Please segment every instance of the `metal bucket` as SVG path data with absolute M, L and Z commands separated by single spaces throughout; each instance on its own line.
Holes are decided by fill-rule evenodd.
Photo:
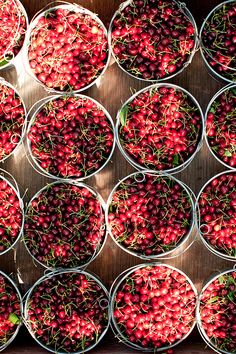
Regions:
M 235 266 L 234 269 L 227 270 L 222 272 L 218 271 L 216 276 L 215 273 L 206 283 L 203 287 L 199 296 L 199 298 L 197 304 L 196 313 L 197 327 L 200 334 L 205 343 L 214 351 L 220 354 L 231 354 L 234 352 L 229 352 L 223 349 L 218 348 L 210 339 L 206 333 L 203 327 L 201 316 L 201 312 L 200 308 L 203 294 L 206 289 L 217 279 L 233 272 L 235 272 Z
M 223 2 L 212 9 L 205 19 L 201 27 L 199 35 L 200 39 L 200 49 L 201 55 L 208 70 L 214 78 L 215 78 L 219 81 L 228 82 L 232 83 L 232 82 L 236 81 L 236 68 L 227 66 L 227 65 L 221 63 L 213 57 L 209 49 L 205 47 L 203 43 L 202 42 L 202 33 L 207 22 L 211 20 L 211 16 L 216 12 L 225 6 L 231 3 L 235 3 L 235 0 L 228 0 L 224 2 Z M 223 67 L 228 71 L 230 78 L 223 75 L 224 71 L 223 70 L 223 74 L 221 74 L 216 70 L 214 68 L 209 62 L 209 60 L 213 60 L 217 65 L 219 65 Z
M 30 66 L 28 54 L 29 44 L 30 46 L 31 33 L 37 26 L 38 21 L 49 13 L 58 9 L 64 9 L 89 16 L 98 23 L 99 27 L 103 29 L 105 37 L 107 37 L 107 30 L 102 21 L 98 17 L 97 15 L 85 8 L 75 3 L 69 3 L 65 1 L 56 1 L 56 3 L 60 3 L 56 7 L 54 3 L 49 4 L 36 14 L 32 20 L 27 31 L 25 44 L 23 50 L 23 55 L 25 68 L 28 74 L 38 83 L 45 89 L 50 92 L 59 93 L 63 93 L 70 92 L 77 93 L 87 89 L 98 82 L 105 72 L 109 64 L 110 56 L 110 51 L 107 47 L 107 56 L 106 63 L 104 67 L 99 75 L 93 79 L 93 81 L 78 90 L 59 90 L 52 88 L 50 88 L 37 78 L 37 77 L 33 72 Z
M 144 260 L 149 260 L 168 259 L 175 258 L 189 249 L 195 240 L 191 241 L 190 245 L 186 245 L 189 240 L 195 225 L 195 221 L 196 217 L 194 204 L 195 198 L 194 194 L 189 187 L 182 182 L 178 180 L 174 177 L 170 175 L 164 174 L 158 174 L 148 170 L 144 170 L 146 171 L 132 173 L 124 178 L 119 182 L 118 182 L 109 195 L 105 212 L 107 229 L 113 240 L 121 249 L 128 253 L 132 255 L 140 258 Z M 146 176 L 151 176 L 155 179 L 162 178 L 170 182 L 174 182 L 178 184 L 182 189 L 189 201 L 191 217 L 189 221 L 188 232 L 180 238 L 175 246 L 170 250 L 159 253 L 155 252 L 154 254 L 146 255 L 141 249 L 137 250 L 130 248 L 121 242 L 119 242 L 113 234 L 112 229 L 111 223 L 109 221 L 109 212 L 111 208 L 115 208 L 112 205 L 114 195 L 125 182 L 127 180 L 131 178 L 133 179 L 132 187 L 137 186 L 145 181 Z M 125 220 L 125 225 L 128 226 L 129 222 Z M 158 199 L 159 195 L 157 190 L 156 199 Z M 130 220 L 131 228 L 133 223 Z M 127 188 L 126 190 L 128 194 L 129 193 Z M 124 198 L 123 196 L 120 198 Z M 135 225 L 135 221 L 133 224 Z
M 107 235 L 105 224 L 105 219 L 103 220 L 104 215 L 105 203 L 102 198 L 97 191 L 86 185 L 81 183 L 76 184 L 69 182 L 62 182 L 58 181 L 49 184 L 38 191 L 33 197 L 28 204 L 25 214 L 25 223 L 27 223 L 27 218 L 31 219 L 31 215 L 29 215 L 32 205 L 36 198 L 39 198 L 41 194 L 46 200 L 47 196 L 47 191 L 55 186 L 63 184 L 65 186 L 74 186 L 84 188 L 90 192 L 96 199 L 100 206 L 101 212 L 101 216 L 100 239 L 95 248 L 94 252 L 83 262 L 75 253 L 73 263 L 71 262 L 70 267 L 68 264 L 63 266 L 63 264 L 56 265 L 56 256 L 51 255 L 51 261 L 55 258 L 55 264 L 54 266 L 50 264 L 50 256 L 46 256 L 45 259 L 48 261 L 40 261 L 37 254 L 33 255 L 32 252 L 32 248 L 28 245 L 27 234 L 27 230 L 24 231 L 23 240 L 27 250 L 34 260 L 40 264 L 47 269 L 52 270 L 58 268 L 70 268 L 68 267 L 77 268 L 85 268 L 99 255 L 102 250 L 104 246 L 106 241 Z M 68 242 L 61 239 L 58 243 L 58 245 L 69 244 Z M 40 216 L 40 212 L 33 208 L 36 215 Z M 37 240 L 34 239 L 34 243 L 38 243 L 41 236 L 36 238 Z M 77 236 L 71 234 L 67 237 L 70 239 Z M 37 233 L 40 231 L 40 227 L 34 231 Z M 46 234 L 47 230 L 46 229 L 42 232 Z M 60 208 L 58 208 L 58 212 L 61 212 Z M 54 222 L 51 222 L 52 227 Z M 82 237 L 79 234 L 78 237 Z M 54 227 L 57 228 L 56 224 Z M 83 220 L 86 221 L 86 218 Z M 72 244 L 69 245 L 72 247 Z
M 185 340 L 189 336 L 193 329 L 195 325 L 195 315 L 193 318 L 193 322 L 189 330 L 189 332 L 184 335 L 181 339 L 174 343 L 167 346 L 155 348 L 141 347 L 143 346 L 131 342 L 125 335 L 121 330 L 116 320 L 114 315 L 115 303 L 116 295 L 122 283 L 138 269 L 154 267 L 164 267 L 171 270 L 176 271 L 185 277 L 187 282 L 191 285 L 191 287 L 194 292 L 197 300 L 198 293 L 193 283 L 190 279 L 185 273 L 178 269 L 172 266 L 162 263 L 143 263 L 145 264 L 140 264 L 132 267 L 128 269 L 123 272 L 116 278 L 111 287 L 110 292 L 110 303 L 111 319 L 111 323 L 112 329 L 115 335 L 119 340 L 121 342 L 130 348 L 138 350 L 144 352 L 163 352 L 176 346 Z
M 20 311 L 22 317 L 23 309 L 23 305 L 22 298 L 20 292 L 18 288 L 12 279 L 7 275 L 4 272 L 0 271 L 0 275 L 3 276 L 15 292 L 17 295 L 20 306 Z M 1 351 L 5 350 L 8 345 L 11 344 L 17 335 L 22 324 L 22 319 L 17 316 L 17 317 L 13 319 L 17 321 L 20 320 L 18 321 L 20 322 L 15 324 L 17 325 L 15 330 L 11 337 L 9 338 L 5 344 L 1 345 L 0 346 L 0 351 Z M 3 295 L 3 293 L 0 294 Z
M 20 100 L 22 105 L 24 109 L 24 116 L 25 114 L 24 122 L 22 126 L 21 133 L 18 143 L 15 146 L 11 153 L 10 153 L 1 159 L 0 162 L 2 162 L 6 160 L 10 156 L 15 154 L 22 143 L 25 135 L 26 129 L 27 121 L 26 117 L 27 113 L 25 104 L 22 98 L 16 88 L 4 79 L 2 78 L 0 78 L 0 85 L 8 87 L 14 91 Z
M 94 276 L 91 272 L 78 270 L 76 269 L 69 270 L 60 270 L 46 274 L 36 282 L 28 292 L 25 297 L 24 310 L 24 321 L 27 328 L 29 332 L 36 342 L 43 348 L 53 353 L 60 354 L 64 354 L 69 352 L 56 347 L 48 346 L 44 343 L 39 340 L 36 336 L 30 320 L 28 310 L 29 312 L 30 301 L 37 287 L 44 283 L 46 281 L 55 278 L 55 279 L 62 274 L 70 274 L 70 273 L 75 275 L 80 274 L 85 276 L 88 281 L 92 282 L 98 286 L 99 286 L 103 293 L 104 293 L 104 297 L 99 300 L 98 298 L 98 303 L 101 308 L 104 312 L 104 316 L 106 316 L 107 322 L 103 330 L 99 336 L 95 338 L 95 342 L 87 347 L 77 351 L 73 351 L 73 354 L 82 354 L 96 347 L 97 345 L 102 339 L 105 335 L 109 327 L 110 320 L 109 305 L 109 295 L 107 290 L 103 284 L 95 274 Z M 67 285 L 64 282 L 63 286 Z M 58 318 L 58 313 L 55 317 Z
M 140 80 L 144 82 L 161 82 L 167 80 L 174 77 L 182 72 L 191 62 L 195 53 L 198 49 L 198 31 L 196 23 L 191 13 L 184 2 L 176 1 L 177 0 L 172 0 L 172 2 L 178 6 L 180 12 L 182 12 L 185 16 L 191 23 L 193 25 L 195 34 L 194 37 L 194 46 L 188 58 L 188 59 L 180 69 L 173 74 L 170 74 L 163 78 L 157 79 L 146 79 L 138 77 L 126 70 L 121 64 L 119 60 L 114 53 L 113 49 L 112 40 L 112 31 L 113 23 L 115 19 L 125 8 L 131 4 L 132 4 L 133 0 L 127 0 L 120 4 L 120 5 L 118 10 L 116 11 L 111 20 L 108 32 L 108 40 L 112 55 L 115 61 L 121 70 L 122 70 L 127 74 L 133 78 Z
M 16 63 L 17 58 L 21 55 L 24 44 L 23 44 L 16 56 L 9 60 L 7 57 L 7 50 L 11 48 L 8 48 L 7 48 L 4 54 L 4 58 L 2 62 L 0 62 L 0 70 L 11 69 L 9 68 L 13 67 Z M 26 32 L 28 27 L 29 22 L 27 13 L 23 5 L 20 0 L 11 0 L 16 4 L 14 5 L 18 8 L 18 12 L 19 16 L 23 15 L 25 17 L 26 23 Z M 17 38 L 18 33 L 16 33 L 14 38 L 17 42 Z M 20 24 L 20 19 L 19 21 L 17 31 L 18 32 Z M 9 47 L 12 45 L 10 43 Z M 24 38 L 24 42 L 25 44 L 25 40 Z M 26 37 L 26 34 L 25 35 Z
M 172 174 L 180 172 L 186 168 L 192 161 L 199 150 L 201 149 L 203 138 L 204 116 L 200 106 L 196 99 L 186 90 L 174 84 L 161 83 L 159 84 L 155 84 L 147 87 L 137 92 L 128 99 L 122 106 L 117 113 L 115 131 L 117 144 L 120 151 L 124 157 L 135 169 L 140 170 L 144 170 L 149 167 L 142 165 L 136 161 L 129 154 L 122 145 L 120 138 L 119 130 L 121 123 L 122 125 L 121 118 L 121 114 L 126 106 L 132 102 L 136 97 L 143 93 L 150 91 L 156 90 L 163 87 L 172 88 L 181 92 L 187 95 L 187 97 L 191 99 L 194 105 L 198 110 L 201 117 L 201 130 L 199 133 L 198 142 L 195 151 L 181 164 L 175 167 L 168 169 L 158 170 L 153 169 L 153 172 L 157 172 L 164 171 L 163 172 Z
M 207 133 L 207 129 L 206 125 L 207 117 L 209 113 L 211 110 L 212 105 L 220 96 L 226 92 L 231 90 L 235 90 L 236 92 L 236 84 L 229 84 L 218 91 L 213 97 L 210 101 L 207 107 L 205 114 L 205 130 L 204 132 L 205 140 L 209 150 L 214 157 L 224 166 L 231 169 L 233 169 L 236 167 L 233 167 L 228 164 L 221 159 L 214 151 L 211 147 L 209 141 L 209 139 Z M 232 144 L 234 148 L 234 146 L 236 145 Z M 233 115 L 232 118 L 234 118 Z M 236 97 L 236 94 L 235 95 Z
M 69 96 L 71 95 L 66 96 L 58 95 L 50 96 L 42 99 L 35 103 L 31 109 L 28 114 L 28 119 L 29 121 L 26 134 L 26 155 L 29 162 L 36 172 L 42 175 L 42 176 L 63 181 L 67 181 L 69 180 L 79 182 L 77 181 L 82 181 L 87 178 L 91 177 L 98 173 L 107 165 L 111 158 L 113 154 L 115 147 L 115 129 L 113 121 L 109 113 L 100 103 L 93 99 L 87 96 L 80 94 L 76 94 Z M 113 134 L 113 144 L 109 155 L 99 168 L 93 172 L 81 177 L 62 177 L 51 173 L 42 168 L 36 157 L 32 154 L 31 142 L 28 136 L 31 128 L 34 124 L 37 118 L 38 113 L 46 107 L 50 102 L 55 101 L 61 98 L 62 99 L 68 97 L 73 97 L 84 100 L 89 100 L 96 104 L 99 109 L 103 111 L 111 127 L 111 131 Z
M 214 179 L 226 174 L 235 174 L 236 170 L 229 170 L 218 174 L 214 176 L 206 182 L 202 188 L 201 189 L 197 197 L 196 202 L 197 223 L 198 230 L 201 240 L 210 252 L 219 257 L 225 260 L 230 261 L 234 261 L 235 263 L 236 257 L 228 255 L 222 251 L 220 251 L 216 249 L 206 240 L 204 236 L 205 234 L 202 230 L 202 228 L 207 227 L 207 223 L 201 221 L 201 217 L 199 207 L 199 200 L 206 187 L 211 183 Z
M 19 188 L 17 183 L 14 177 L 8 172 L 2 169 L 0 169 L 0 182 L 1 180 L 3 181 L 7 183 L 7 184 L 13 191 L 16 195 L 17 199 L 19 200 L 20 206 L 20 210 L 22 215 L 22 219 L 20 229 L 17 237 L 16 237 L 14 242 L 7 248 L 1 252 L 0 251 L 0 256 L 4 254 L 13 248 L 17 243 L 21 237 L 22 233 L 23 233 L 24 223 L 24 204 L 22 198 L 21 199 Z M 4 177 L 4 175 L 6 176 L 8 177 Z

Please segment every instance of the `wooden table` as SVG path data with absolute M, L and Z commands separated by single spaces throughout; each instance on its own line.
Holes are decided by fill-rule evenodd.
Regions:
M 148 85 L 130 77 L 120 70 L 112 59 L 99 87 L 94 86 L 83 93 L 96 99 L 104 105 L 115 120 L 117 111 L 123 102 L 131 95 L 131 91 L 140 89 Z M 167 262 L 186 272 L 200 291 L 203 281 L 214 271 L 232 267 L 232 263 L 223 260 L 213 255 L 202 245 L 200 241 L 196 241 L 190 249 L 183 255 Z M 208 74 L 198 50 L 191 64 L 180 75 L 169 81 L 184 87 L 191 92 L 199 102 L 204 111 L 210 99 L 224 84 L 218 82 Z M 34 264 L 22 242 L 18 243 L 15 254 L 13 250 L 0 258 L 0 269 L 13 276 L 23 293 L 43 274 L 44 269 Z M 119 273 L 132 265 L 140 263 L 139 259 L 128 255 L 117 247 L 109 236 L 105 246 L 101 253 L 88 268 L 98 274 L 108 288 Z M 12 173 L 20 185 L 22 192 L 26 191 L 25 202 L 37 191 L 49 181 L 35 172 L 29 164 L 22 147 L 0 167 L 5 169 Z M 176 176 L 186 182 L 196 194 L 207 180 L 224 169 L 209 152 L 205 144 L 187 169 Z M 106 200 L 112 188 L 121 178 L 134 171 L 132 167 L 125 161 L 117 147 L 110 163 L 96 176 L 87 180 L 87 183 L 95 187 Z M 38 84 L 33 81 L 25 72 L 20 61 L 18 67 L 1 72 L 2 76 L 17 87 L 25 102 L 28 109 L 38 100 L 49 94 Z M 72 0 L 98 14 L 107 27 L 114 12 L 122 1 L 119 0 Z M 45 353 L 45 351 L 36 345 L 23 328 L 14 343 L 7 348 L 6 353 Z M 213 7 L 222 1 L 216 0 L 186 0 L 186 4 L 194 16 L 198 26 L 200 26 L 204 18 Z M 186 342 L 176 349 L 175 353 L 212 353 L 210 349 L 206 349 L 198 333 L 194 331 Z M 109 333 L 105 339 L 92 353 L 130 353 L 134 352 L 116 341 Z M 50 0 L 22 0 L 30 19 L 39 10 L 50 2 Z M 19 284 L 19 279 L 16 275 L 18 270 L 21 280 Z

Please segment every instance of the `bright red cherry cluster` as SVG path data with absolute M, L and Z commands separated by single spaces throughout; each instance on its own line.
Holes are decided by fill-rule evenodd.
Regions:
M 206 185 L 200 193 L 198 197 L 199 219 L 199 227 L 202 236 L 209 245 L 214 249 L 225 255 L 232 257 L 236 257 L 236 179 L 236 173 L 227 172 L 215 177 L 210 181 Z
M 157 80 L 169 77 L 183 69 L 188 62 L 194 50 L 195 45 L 196 29 L 187 14 L 176 1 L 170 0 L 132 0 L 120 11 L 118 11 L 111 24 L 111 44 L 114 55 L 120 66 L 129 73 L 138 78 L 149 80 Z
M 213 70 L 221 76 L 229 81 L 236 81 L 236 34 L 235 30 L 236 16 L 236 1 L 226 1 L 216 8 L 207 19 L 203 26 L 201 36 L 201 42 L 204 56 L 207 62 Z
M 46 11 L 43 15 L 38 18 L 30 35 L 30 43 L 28 49 L 28 57 L 30 68 L 39 81 L 44 84 L 47 88 L 62 91 L 77 91 L 83 89 L 94 81 L 102 72 L 108 60 L 108 49 L 107 36 L 104 28 L 90 13 L 85 13 L 76 5 L 56 7 Z
M 72 353 L 85 350 L 94 345 L 99 341 L 101 336 L 107 328 L 109 321 L 107 306 L 108 302 L 108 297 L 105 291 L 98 281 L 88 274 L 72 272 L 65 272 L 60 274 L 56 274 L 45 278 L 35 285 L 27 300 L 25 316 L 33 334 L 42 345 L 57 352 Z
M 154 175 L 148 173 L 142 174 L 136 173 L 122 180 L 111 196 L 108 207 L 108 223 L 111 234 L 119 244 L 129 251 L 133 252 L 138 255 L 152 256 L 159 255 L 174 250 L 179 244 L 189 233 L 193 220 L 193 208 L 189 195 L 183 186 L 176 180 L 168 176 Z
M 25 120 L 26 113 L 24 105 L 21 99 L 14 89 L 10 87 L 7 83 L 0 82 L 0 160 L 4 159 L 12 153 L 19 143 L 22 137 Z
M 21 231 L 23 220 L 23 213 L 21 203 L 19 197 L 15 191 L 9 183 L 4 179 L 0 176 L 0 253 L 5 251 L 13 245 L 17 239 Z
M 3 273 L 0 273 L 0 347 L 4 347 L 7 343 L 12 337 L 14 335 L 21 320 L 21 301 L 15 287 L 13 285 L 7 278 Z
M 16 56 L 22 47 L 24 42 L 25 34 L 27 27 L 27 22 L 22 10 L 22 4 L 17 0 L 0 0 L 0 67 L 6 65 L 10 60 Z
M 138 165 L 144 168 L 155 170 L 170 170 L 182 165 L 193 156 L 199 144 L 202 134 L 202 119 L 200 109 L 188 94 L 179 87 L 170 85 L 154 85 L 138 93 L 126 103 L 118 113 L 120 122 L 118 129 L 119 141 L 124 152 Z
M 200 321 L 200 329 L 206 338 L 217 350 L 221 350 L 228 353 L 235 353 L 236 343 L 236 272 L 233 271 L 222 274 L 208 284 L 201 294 L 200 298 L 201 300 L 199 309 Z
M 140 348 L 158 349 L 171 347 L 176 344 L 188 335 L 194 325 L 195 319 L 196 293 L 193 287 L 189 282 L 186 276 L 182 273 L 165 265 L 149 265 L 141 266 L 129 273 L 116 289 L 112 305 L 113 319 L 115 325 L 119 332 L 119 337 L 126 342 L 136 345 Z
M 206 124 L 206 135 L 208 143 L 210 148 L 217 157 L 223 162 L 232 168 L 236 168 L 236 86 L 233 86 L 225 89 L 219 96 L 217 96 L 214 100 L 209 108 L 207 115 Z
M 70 267 L 77 267 L 89 262 L 96 254 L 99 250 L 104 240 L 105 235 L 104 224 L 104 215 L 101 203 L 97 197 L 84 185 L 75 185 L 67 183 L 56 183 L 47 186 L 36 195 L 30 203 L 26 212 L 24 231 L 24 240 L 31 254 L 41 263 L 45 266 L 51 268 L 61 267 L 65 268 Z
M 46 102 L 33 117 L 28 131 L 29 147 L 33 157 L 41 168 L 51 175 L 64 178 L 80 178 L 87 177 L 97 171 L 104 166 L 112 153 L 114 142 L 114 134 L 112 124 L 102 107 L 94 101 L 84 96 L 67 96 L 53 98 Z

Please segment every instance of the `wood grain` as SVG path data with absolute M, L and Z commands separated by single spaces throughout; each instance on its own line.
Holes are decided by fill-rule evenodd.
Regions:
M 84 93 L 96 99 L 104 105 L 115 121 L 117 111 L 121 105 L 131 94 L 134 90 L 138 90 L 148 85 L 130 77 L 120 70 L 111 58 L 110 65 L 103 77 L 99 86 L 94 86 Z M 189 275 L 199 290 L 204 281 L 209 275 L 217 270 L 221 270 L 232 267 L 232 263 L 223 260 L 213 255 L 197 240 L 191 248 L 181 256 L 164 262 L 180 268 Z M 204 111 L 210 99 L 223 85 L 209 75 L 198 50 L 191 63 L 180 75 L 169 81 L 187 89 L 195 96 Z M 109 236 L 105 246 L 101 253 L 88 268 L 100 276 L 104 283 L 109 287 L 116 276 L 125 269 L 142 261 L 127 254 L 119 249 Z M 11 274 L 24 293 L 43 273 L 44 269 L 34 264 L 21 241 L 16 248 L 16 261 L 13 250 L 0 258 L 0 269 Z M 12 173 L 19 183 L 22 193 L 26 193 L 25 202 L 39 189 L 50 181 L 36 173 L 29 164 L 22 146 L 18 152 L 7 160 L 1 167 Z M 194 192 L 198 193 L 200 189 L 210 177 L 225 169 L 216 161 L 204 145 L 188 168 L 176 176 L 190 186 Z M 135 170 L 124 160 L 117 147 L 110 163 L 96 176 L 87 180 L 87 183 L 95 187 L 106 200 L 113 187 L 121 178 Z M 40 98 L 48 96 L 46 91 L 29 77 L 25 71 L 23 63 L 19 61 L 17 68 L 13 68 L 7 71 L 2 71 L 1 75 L 17 87 L 25 102 L 28 109 Z M 122 1 L 118 0 L 71 0 L 98 14 L 107 27 L 114 12 Z M 186 4 L 192 12 L 199 27 L 209 11 L 222 1 L 214 0 L 187 0 Z M 211 353 L 212 351 L 204 349 L 204 345 L 199 336 L 195 331 L 188 341 L 186 345 L 177 349 L 176 353 L 196 354 L 201 353 Z M 132 353 L 109 336 L 106 342 L 90 353 Z M 30 19 L 43 7 L 52 2 L 47 0 L 22 0 Z M 23 343 L 11 346 L 5 352 L 24 353 L 41 353 L 46 352 L 31 344 L 25 347 L 25 339 Z M 200 341 L 200 345 L 193 343 Z

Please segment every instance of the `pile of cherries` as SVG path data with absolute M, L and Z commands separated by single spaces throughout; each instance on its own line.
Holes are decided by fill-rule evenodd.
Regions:
M 104 28 L 91 14 L 82 12 L 79 7 L 75 5 L 60 6 L 48 10 L 38 18 L 30 34 L 30 41 L 28 49 L 28 59 L 31 70 L 38 80 L 48 88 L 60 91 L 77 91 L 83 89 L 93 82 L 102 72 L 108 60 L 108 47 L 107 36 Z
M 104 221 L 104 215 L 101 203 L 98 198 L 94 193 L 84 185 L 76 185 L 65 183 L 56 182 L 50 184 L 38 193 L 31 201 L 26 212 L 24 228 L 24 240 L 30 252 L 40 263 L 49 268 L 64 267 L 77 267 L 89 262 L 96 254 L 100 248 L 105 238 Z
M 12 337 L 16 333 L 17 328 L 21 321 L 21 301 L 15 287 L 13 285 L 1 271 L 0 273 L 0 348 L 5 347 L 7 343 Z
M 27 26 L 26 18 L 21 9 L 22 5 L 16 0 L 0 0 L 0 67 L 6 65 L 13 58 L 18 54 L 23 45 Z
M 236 1 L 227 1 L 218 6 L 207 19 L 202 30 L 201 37 L 201 42 L 204 56 L 211 68 L 222 77 L 227 79 L 229 81 L 236 81 L 236 35 L 235 31 L 236 15 Z
M 126 249 L 133 252 L 138 255 L 152 256 L 159 255 L 174 250 L 178 245 L 189 233 L 193 220 L 193 207 L 191 203 L 190 197 L 185 188 L 176 180 L 169 176 L 154 175 L 149 173 L 136 173 L 122 180 L 111 195 L 108 207 L 108 223 L 110 231 L 115 240 Z
M 23 103 L 21 99 L 14 89 L 8 86 L 8 84 L 0 81 L 0 160 L 4 159 L 10 155 L 20 142 L 22 136 L 26 113 Z
M 23 213 L 20 199 L 16 192 L 12 187 L 5 179 L 0 176 L 0 253 L 4 252 L 13 245 L 16 241 L 21 231 L 23 220 Z
M 236 343 L 236 323 L 235 319 L 236 309 L 236 271 L 229 271 L 231 272 L 223 273 L 214 280 L 209 283 L 201 294 L 200 299 L 201 300 L 199 309 L 200 321 L 200 329 L 209 342 L 218 350 L 230 353 L 235 353 Z
M 118 127 L 119 141 L 124 152 L 133 160 L 135 164 L 144 168 L 155 170 L 170 170 L 182 165 L 191 158 L 198 146 L 202 135 L 202 119 L 200 110 L 197 104 L 191 99 L 189 95 L 178 86 L 164 85 L 152 85 L 138 93 L 126 103 L 118 113 L 120 122 Z
M 96 102 L 91 99 L 84 96 L 64 96 L 49 99 L 32 118 L 28 132 L 29 147 L 33 157 L 37 164 L 46 172 L 54 176 L 65 178 L 80 178 L 87 177 L 97 171 L 104 166 L 112 153 L 114 142 L 114 134 L 112 124 L 102 107 Z
M 210 247 L 225 255 L 232 257 L 236 257 L 236 178 L 236 173 L 232 172 L 228 172 L 219 175 L 210 180 L 201 191 L 198 197 L 199 221 L 199 226 L 201 234 Z
M 206 135 L 209 146 L 212 151 L 221 161 L 227 165 L 232 168 L 236 168 L 236 85 L 229 88 L 226 88 L 221 94 L 217 96 L 211 104 L 208 111 L 206 121 Z
M 107 311 L 108 299 L 107 294 L 98 281 L 87 273 L 66 272 L 61 273 L 42 278 L 34 287 L 29 296 L 26 303 L 25 317 L 35 338 L 44 346 L 56 352 L 61 352 L 72 353 L 85 350 L 97 343 L 107 328 L 109 322 L 108 309 Z
M 196 29 L 193 24 L 178 3 L 172 0 L 132 0 L 123 9 L 117 12 L 111 24 L 111 44 L 114 56 L 121 67 L 129 73 L 138 78 L 152 81 L 167 78 L 180 71 L 187 65 L 194 50 L 195 45 Z
M 193 287 L 189 282 L 186 276 L 181 272 L 164 265 L 146 265 L 144 266 L 139 266 L 125 277 L 117 287 L 113 296 L 112 310 L 114 323 L 119 333 L 119 338 L 140 348 L 161 349 L 167 348 L 175 345 L 189 334 L 195 322 L 196 293 Z

